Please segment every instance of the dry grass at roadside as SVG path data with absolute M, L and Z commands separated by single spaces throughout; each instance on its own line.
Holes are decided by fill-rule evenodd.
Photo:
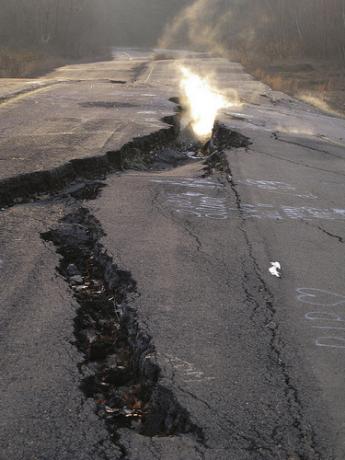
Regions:
M 55 56 L 49 56 L 42 53 L 30 51 L 31 50 L 15 50 L 4 48 L 0 48 L 0 78 L 25 78 L 34 77 L 43 74 L 60 66 L 66 64 L 66 59 Z
M 0 47 L 0 78 L 28 78 L 37 77 L 45 74 L 50 71 L 62 66 L 75 63 L 80 63 L 103 60 L 108 60 L 112 58 L 111 54 L 109 50 L 104 50 L 97 55 L 76 59 L 78 58 L 73 59 L 31 50 L 20 50 Z
M 283 61 L 278 60 L 266 62 L 256 60 L 247 56 L 237 56 L 245 69 L 255 77 L 269 86 L 276 91 L 281 91 L 311 104 L 323 111 L 327 112 L 333 115 L 345 116 L 345 68 L 331 62 L 323 61 L 304 61 L 291 59 Z

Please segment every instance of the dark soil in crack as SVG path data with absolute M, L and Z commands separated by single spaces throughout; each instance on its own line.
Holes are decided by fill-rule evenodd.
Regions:
M 53 242 L 62 258 L 58 270 L 70 287 L 78 304 L 77 315 L 74 322 L 75 344 L 83 355 L 85 360 L 79 365 L 82 378 L 81 388 L 87 398 L 94 398 L 97 414 L 105 421 L 114 441 L 118 443 L 117 429 L 124 427 L 129 428 L 144 436 L 169 436 L 186 433 L 193 435 L 199 443 L 204 441 L 202 431 L 191 421 L 187 412 L 177 401 L 171 391 L 160 384 L 160 370 L 155 360 L 155 350 L 151 339 L 139 326 L 136 313 L 129 305 L 131 300 L 137 295 L 135 282 L 129 273 L 121 270 L 106 253 L 99 240 L 104 234 L 99 222 L 84 207 L 79 207 L 64 218 L 58 227 L 43 235 L 44 240 Z
M 178 126 L 177 116 L 163 119 L 167 127 L 149 135 L 134 139 L 117 151 L 110 151 L 102 155 L 72 160 L 62 166 L 48 170 L 19 175 L 0 181 L 0 207 L 6 207 L 25 202 L 38 200 L 42 195 L 58 193 L 70 186 L 90 180 L 103 180 L 108 174 L 129 169 L 146 169 L 153 160 L 152 155 L 157 150 L 175 140 L 177 136 Z
M 202 148 L 203 152 L 206 157 L 205 161 L 204 176 L 207 177 L 217 172 L 229 174 L 230 172 L 228 163 L 225 156 L 225 151 L 240 148 L 248 148 L 251 144 L 250 139 L 238 132 L 234 131 L 219 123 L 216 123 L 213 130 L 212 139 Z

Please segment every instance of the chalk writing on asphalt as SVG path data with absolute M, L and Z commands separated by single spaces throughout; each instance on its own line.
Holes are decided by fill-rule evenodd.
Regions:
M 182 374 L 183 381 L 186 383 L 198 383 L 213 380 L 215 380 L 215 377 L 207 377 L 203 371 L 199 370 L 191 363 L 170 354 L 166 354 L 163 356 L 167 359 L 174 370 Z
M 194 216 L 198 218 L 221 219 L 223 220 L 236 218 L 251 219 L 290 220 L 318 220 L 341 221 L 345 220 L 345 209 L 318 208 L 308 207 L 275 206 L 270 204 L 263 203 L 249 204 L 243 203 L 240 209 L 228 205 L 225 198 L 209 196 L 203 193 L 196 194 L 186 193 L 168 193 L 166 197 L 166 202 L 176 213 Z
M 343 314 L 345 307 L 345 296 L 341 294 L 328 290 L 324 290 L 316 288 L 309 288 L 304 287 L 296 289 L 297 300 L 304 305 L 311 305 L 318 308 L 316 310 L 305 313 L 304 318 L 315 332 L 319 335 L 315 340 L 315 345 L 318 347 L 334 349 L 345 349 L 345 314 Z
M 313 288 L 297 288 L 297 298 L 300 302 L 309 304 L 313 305 L 334 306 L 345 304 L 345 296 L 335 293 L 331 291 Z
M 314 220 L 345 221 L 345 209 L 341 208 L 322 208 L 306 206 L 297 206 L 275 205 L 267 203 L 242 203 L 240 207 L 235 206 L 229 202 L 229 198 L 225 196 L 222 192 L 224 185 L 218 182 L 204 179 L 155 179 L 151 181 L 164 185 L 165 190 L 164 195 L 166 204 L 177 214 L 189 216 L 200 219 L 224 220 L 237 218 L 246 219 L 268 219 L 280 221 L 285 220 Z M 289 187 L 287 183 L 284 187 Z M 173 191 L 168 190 L 173 187 Z
M 238 181 L 239 184 L 251 187 L 254 187 L 262 190 L 290 195 L 292 195 L 300 198 L 313 199 L 317 199 L 316 195 L 306 192 L 302 193 L 297 191 L 296 187 L 284 182 L 267 180 L 249 179 L 250 178 Z

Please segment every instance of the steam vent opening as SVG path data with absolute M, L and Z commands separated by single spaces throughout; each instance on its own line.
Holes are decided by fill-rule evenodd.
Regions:
M 212 84 L 209 78 L 201 76 L 190 69 L 181 65 L 179 69 L 180 75 L 180 95 L 169 100 L 179 106 L 179 112 L 174 121 L 178 135 L 173 147 L 175 157 L 178 150 L 187 161 L 203 161 L 206 166 L 207 175 L 216 170 L 225 171 L 226 163 L 223 150 L 228 149 L 248 146 L 249 142 L 247 138 L 221 124 L 218 120 L 218 116 L 221 110 L 239 105 L 237 94 L 231 100 L 218 89 L 216 84 Z M 165 148 L 158 155 L 161 159 Z
M 233 105 L 216 87 L 212 85 L 207 77 L 203 78 L 185 66 L 180 67 L 181 78 L 180 83 L 181 99 L 184 110 L 182 120 L 182 128 L 187 127 L 191 130 L 198 141 L 204 144 L 210 141 L 218 113 L 222 109 L 230 107 Z

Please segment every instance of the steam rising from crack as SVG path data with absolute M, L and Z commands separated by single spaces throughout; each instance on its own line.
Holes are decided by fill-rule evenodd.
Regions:
M 196 137 L 202 141 L 207 141 L 211 136 L 215 121 L 218 113 L 220 109 L 234 105 L 229 101 L 212 86 L 207 79 L 201 77 L 186 67 L 182 66 L 180 68 L 182 76 L 180 86 L 182 93 L 182 100 L 183 104 L 187 109 L 183 124 L 186 126 L 190 125 Z
M 222 37 L 224 31 L 228 29 L 228 25 L 232 11 L 228 2 L 224 0 L 194 0 L 181 11 L 164 30 L 157 47 L 163 49 L 186 46 L 203 51 L 208 51 L 217 55 L 227 55 Z M 185 118 L 181 121 L 186 127 L 190 126 L 197 138 L 202 141 L 206 141 L 210 139 L 218 112 L 222 109 L 241 105 L 236 91 L 227 87 L 226 95 L 219 91 L 216 84 L 211 84 L 210 75 L 200 76 L 188 67 L 181 65 L 180 70 L 182 74 L 180 85 L 182 96 L 182 102 L 187 111 Z

